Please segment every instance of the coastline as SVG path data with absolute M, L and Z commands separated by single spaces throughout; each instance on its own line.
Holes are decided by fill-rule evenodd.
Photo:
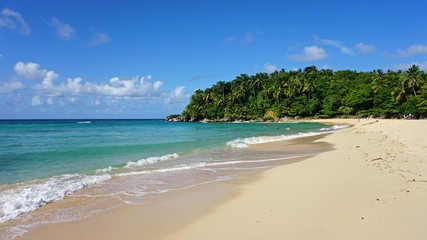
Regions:
M 214 212 L 199 219 L 166 239 L 196 239 L 202 237 L 206 239 L 427 239 L 427 207 L 425 203 L 427 199 L 427 165 L 425 160 L 427 155 L 427 145 L 423 133 L 427 131 L 426 121 L 386 120 L 323 120 L 328 123 L 346 123 L 354 125 L 352 128 L 344 129 L 327 136 L 321 140 L 334 144 L 335 150 L 319 154 L 303 161 L 285 166 L 281 166 L 263 173 L 259 181 L 243 186 L 241 194 L 216 208 Z
M 143 205 L 122 207 L 76 222 L 47 225 L 33 229 L 29 233 L 18 239 L 44 239 L 49 236 L 59 239 L 239 239 L 400 239 L 426 239 L 427 207 L 424 203 L 427 199 L 427 167 L 424 160 L 427 155 L 426 141 L 422 138 L 427 129 L 425 121 L 386 120 L 328 119 L 315 121 L 327 123 L 347 123 L 355 126 L 328 135 L 318 140 L 319 144 L 325 142 L 334 146 L 334 150 L 324 152 L 304 160 L 276 167 L 243 179 L 237 179 L 227 182 L 204 185 L 178 191 L 167 195 L 158 202 Z M 273 151 L 283 142 L 264 144 L 268 151 Z

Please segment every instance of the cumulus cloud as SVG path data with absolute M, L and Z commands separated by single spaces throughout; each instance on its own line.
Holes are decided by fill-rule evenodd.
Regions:
M 172 91 L 170 96 L 173 98 L 182 98 L 186 97 L 185 94 L 185 88 L 184 86 L 181 86 L 177 87 Z
M 54 28 L 54 29 L 59 37 L 65 40 L 67 40 L 71 39 L 74 35 L 75 31 L 69 24 L 62 22 L 56 18 L 54 17 L 53 16 L 49 22 L 49 25 Z
M 39 64 L 31 62 L 21 62 L 16 63 L 14 67 L 16 77 L 11 78 L 10 82 L 6 83 L 0 83 L 0 91 L 6 98 L 2 99 L 3 102 L 8 101 L 5 99 L 19 96 L 22 97 L 20 106 L 37 108 L 44 107 L 43 111 L 56 111 L 60 110 L 69 113 L 74 113 L 78 107 L 79 112 L 107 114 L 116 114 L 122 112 L 135 112 L 140 113 L 144 112 L 149 115 L 156 114 L 161 117 L 162 111 L 169 111 L 176 108 L 183 109 L 188 101 L 190 96 L 183 85 L 169 90 L 165 89 L 165 82 L 153 79 L 151 75 L 140 77 L 125 78 L 121 77 L 113 77 L 106 81 L 102 82 L 87 81 L 80 77 L 68 78 L 61 78 L 56 72 L 42 68 Z M 19 82 L 22 80 L 32 80 L 26 81 Z
M 28 80 L 40 79 L 44 77 L 47 71 L 48 70 L 40 69 L 40 65 L 32 62 L 23 63 L 25 62 L 20 61 L 15 64 L 14 69 L 15 73 L 20 76 L 23 77 Z
M 422 55 L 427 54 L 427 43 L 425 44 L 418 44 L 412 45 L 405 49 L 400 49 L 397 51 L 399 57 L 408 57 L 418 55 Z
M 264 64 L 264 71 L 267 73 L 272 73 L 276 71 L 277 69 L 276 65 L 270 64 L 271 63 L 268 63 Z
M 25 21 L 21 14 L 18 12 L 13 11 L 8 8 L 4 8 L 0 13 L 0 27 L 5 27 L 11 29 L 18 29 L 21 33 L 25 35 L 29 35 L 31 34 L 31 30 L 29 26 Z
M 371 45 L 365 44 L 362 42 L 357 44 L 353 47 L 358 51 L 358 53 L 366 55 L 371 53 L 375 51 L 376 49 L 374 45 Z
M 310 46 L 304 47 L 303 52 L 299 54 L 297 54 L 287 55 L 288 59 L 295 61 L 312 61 L 321 60 L 327 57 L 327 54 L 325 50 L 324 49 L 314 45 L 312 46 Z
M 45 69 L 41 69 L 39 64 L 38 64 L 31 62 L 29 62 L 25 63 L 21 61 L 17 63 L 16 63 L 14 67 L 14 70 L 17 75 L 24 78 L 26 80 L 37 80 L 42 79 L 43 81 L 43 85 L 47 85 L 48 86 L 52 85 L 53 81 L 59 76 L 54 71 L 50 71 Z
M 44 77 L 43 76 L 43 80 L 42 85 L 46 87 L 50 87 L 53 86 L 53 81 L 58 77 L 58 73 L 57 75 L 54 71 L 47 71 Z
M 105 33 L 101 32 L 95 32 L 91 40 L 91 45 L 94 46 L 102 45 L 107 43 L 112 40 L 111 39 L 109 35 Z
M 63 96 L 91 96 L 98 97 L 102 96 L 107 97 L 112 97 L 116 99 L 139 99 L 156 98 L 161 97 L 164 92 L 160 91 L 164 83 L 160 81 L 152 81 L 151 76 L 137 78 L 124 79 L 116 77 L 111 78 L 107 83 L 97 83 L 85 81 L 80 77 L 74 78 L 67 78 L 66 81 L 55 85 L 52 80 L 51 82 L 48 74 L 41 84 L 36 84 L 34 89 L 48 96 L 58 97 Z M 176 89 L 172 91 L 171 96 L 181 98 L 185 89 Z

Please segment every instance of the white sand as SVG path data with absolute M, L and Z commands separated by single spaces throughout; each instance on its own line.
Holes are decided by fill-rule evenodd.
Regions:
M 427 239 L 427 121 L 382 120 L 327 120 L 327 122 L 341 123 L 345 122 L 355 124 L 353 128 L 342 130 L 320 140 L 334 144 L 336 150 L 323 153 L 306 160 L 264 172 L 260 180 L 241 187 L 242 193 L 236 197 L 218 206 L 210 213 L 195 221 L 171 235 L 166 239 L 329 239 Z

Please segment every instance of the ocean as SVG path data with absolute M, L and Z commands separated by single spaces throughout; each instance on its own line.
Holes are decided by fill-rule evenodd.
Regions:
M 277 152 L 254 151 L 248 146 L 255 144 L 319 135 L 344 126 L 329 126 L 311 122 L 289 123 L 196 123 L 166 122 L 162 120 L 0 120 L 0 239 L 10 239 L 23 234 L 29 229 L 43 224 L 78 220 L 106 209 L 99 209 L 107 201 L 113 199 L 118 204 L 142 204 L 170 191 L 234 178 L 240 173 L 272 167 L 303 155 L 296 152 L 287 153 Z M 79 205 L 68 204 L 63 207 L 46 208 L 46 205 L 63 201 L 71 198 L 79 198 Z M 105 208 L 115 207 L 107 205 Z

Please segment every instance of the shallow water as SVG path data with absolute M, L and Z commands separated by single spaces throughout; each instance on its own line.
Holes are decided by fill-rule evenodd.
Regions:
M 167 123 L 162 120 L 52 120 L 48 121 L 0 121 L 0 238 L 9 239 L 22 234 L 28 229 L 43 224 L 77 220 L 121 204 L 142 204 L 147 201 L 152 201 L 166 192 L 212 182 L 228 180 L 246 172 L 257 171 L 275 166 L 309 153 L 300 151 L 278 152 L 255 151 L 246 147 L 251 144 L 298 138 L 306 136 L 314 136 L 334 129 L 321 124 L 311 123 L 262 124 L 257 123 Z M 289 125 L 291 130 L 285 130 Z

